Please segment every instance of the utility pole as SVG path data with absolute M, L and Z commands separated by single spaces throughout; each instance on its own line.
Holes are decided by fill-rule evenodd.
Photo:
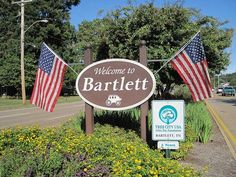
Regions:
M 219 81 L 219 77 L 220 75 L 218 73 L 218 88 L 220 84 Z
M 21 77 L 22 93 L 22 100 L 23 104 L 26 104 L 26 97 L 25 82 L 25 78 L 24 63 L 24 0 L 21 0 Z
M 22 95 L 22 100 L 23 104 L 26 104 L 26 96 L 25 83 L 25 79 L 24 62 L 24 32 L 25 34 L 24 27 L 24 7 L 25 3 L 30 2 L 33 0 L 23 0 L 16 2 L 12 2 L 12 4 L 17 4 L 21 6 L 21 41 L 20 39 L 21 47 L 21 79 Z

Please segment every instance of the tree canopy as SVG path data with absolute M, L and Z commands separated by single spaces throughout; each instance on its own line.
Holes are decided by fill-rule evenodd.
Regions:
M 216 19 L 217 18 L 201 15 L 198 10 L 185 8 L 178 4 L 165 6 L 160 8 L 155 7 L 153 3 L 147 3 L 137 7 L 129 6 L 112 11 L 101 19 L 96 19 L 90 22 L 86 21 L 82 22 L 77 33 L 78 39 L 78 48 L 84 48 L 87 43 L 92 43 L 96 60 L 100 60 L 106 58 L 114 58 L 112 57 L 126 58 L 134 60 L 138 60 L 138 49 L 141 40 L 145 40 L 148 51 L 148 59 L 168 59 L 176 53 L 196 32 L 200 30 L 209 67 L 210 73 L 218 73 L 229 65 L 229 54 L 226 49 L 230 46 L 232 41 L 233 29 L 227 29 L 223 27 L 226 22 L 221 22 Z M 177 73 L 169 66 L 167 66 L 158 73 L 156 75 L 160 88 L 165 89 L 168 93 L 173 85 L 172 83 L 179 84 L 182 82 Z M 149 67 L 155 71 L 165 62 L 155 63 L 150 63 Z
M 223 83 L 228 83 L 232 86 L 236 86 L 236 72 L 230 74 L 226 74 L 219 76 L 220 81 L 218 82 Z
M 33 1 L 25 4 L 25 30 L 27 30 L 25 34 L 25 71 L 26 87 L 29 93 L 34 83 L 40 49 L 42 42 L 46 43 L 67 62 L 72 62 L 75 54 L 73 45 L 76 41 L 76 32 L 70 23 L 69 18 L 71 7 L 79 4 L 80 0 L 63 0 L 53 1 L 42 0 L 38 1 Z M 20 85 L 20 25 L 21 21 L 20 16 L 20 7 L 16 4 L 11 4 L 12 1 L 1 0 L 0 3 L 0 24 L 1 22 L 0 31 L 0 86 L 7 86 L 18 91 L 19 93 Z M 47 19 L 49 23 L 35 23 L 31 28 L 30 25 L 39 20 L 42 20 Z
M 88 43 L 92 44 L 95 60 L 99 60 L 116 57 L 138 60 L 138 50 L 141 40 L 145 40 L 148 51 L 148 59 L 167 59 L 177 52 L 197 31 L 201 30 L 201 34 L 209 67 L 210 75 L 218 74 L 228 66 L 229 62 L 229 53 L 227 49 L 231 45 L 233 32 L 233 29 L 225 28 L 226 22 L 222 22 L 213 17 L 201 15 L 199 11 L 183 7 L 179 4 L 169 5 L 162 7 L 157 7 L 152 3 L 147 3 L 136 7 L 131 5 L 111 11 L 101 18 L 90 21 L 85 21 L 80 24 L 78 31 L 70 24 L 69 17 L 71 7 L 79 4 L 80 0 L 66 0 L 50 1 L 42 0 L 26 3 L 25 8 L 25 29 L 38 20 L 47 19 L 49 23 L 37 23 L 28 30 L 25 35 L 25 66 L 26 86 L 29 93 L 34 83 L 41 43 L 45 42 L 68 63 L 79 62 Z M 1 24 L 0 29 L 0 86 L 7 86 L 12 88 L 19 92 L 20 88 L 20 7 L 10 1 L 0 0 L 0 20 Z M 153 71 L 156 77 L 159 89 L 163 92 L 169 92 L 174 84 L 181 84 L 182 81 L 176 72 L 168 65 L 158 73 L 156 71 L 166 61 L 156 63 L 149 63 L 149 66 Z M 68 70 L 65 77 L 65 85 L 68 87 L 74 87 L 75 74 Z

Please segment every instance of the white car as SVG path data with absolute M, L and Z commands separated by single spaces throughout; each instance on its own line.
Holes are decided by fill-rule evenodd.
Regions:
M 220 93 L 224 92 L 223 91 L 223 88 L 221 87 L 220 86 L 217 90 L 217 94 Z
M 118 95 L 109 95 L 107 101 L 106 99 L 106 104 L 107 106 L 111 106 L 113 103 L 117 105 L 118 107 L 121 103 L 121 99 L 122 100 Z

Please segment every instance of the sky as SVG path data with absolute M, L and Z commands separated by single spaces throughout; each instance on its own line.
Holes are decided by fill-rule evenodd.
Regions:
M 222 72 L 223 74 L 236 72 L 236 11 L 236 0 L 185 0 L 183 4 L 184 7 L 195 8 L 199 10 L 202 15 L 212 16 L 222 21 L 226 20 L 230 22 L 224 27 L 235 29 L 235 33 L 233 39 L 232 46 L 228 49 L 231 53 L 230 60 L 230 64 L 227 69 L 227 70 Z M 80 4 L 76 7 L 73 7 L 70 12 L 71 14 L 71 23 L 78 29 L 79 24 L 84 20 L 91 21 L 96 18 L 100 18 L 103 16 L 99 15 L 99 10 L 104 10 L 103 15 L 110 11 L 127 5 L 127 0 L 81 0 Z M 170 0 L 154 0 L 154 2 L 157 7 L 161 7 L 168 2 L 172 3 L 176 1 Z M 134 0 L 133 3 L 136 7 L 137 6 L 146 2 L 151 2 L 147 0 Z

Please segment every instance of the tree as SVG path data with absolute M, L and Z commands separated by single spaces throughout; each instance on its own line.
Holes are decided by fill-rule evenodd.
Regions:
M 35 74 L 37 69 L 37 65 L 40 52 L 40 47 L 43 41 L 49 46 L 67 62 L 73 62 L 75 54 L 75 48 L 70 48 L 76 41 L 76 35 L 74 27 L 72 27 L 69 21 L 69 12 L 72 6 L 75 6 L 79 4 L 80 0 L 64 0 L 52 1 L 42 0 L 40 1 L 34 1 L 25 4 L 25 29 L 38 20 L 46 19 L 50 22 L 46 23 L 37 23 L 26 32 L 25 37 L 25 74 L 27 93 L 30 94 L 35 78 Z M 19 92 L 21 87 L 20 86 L 20 7 L 16 5 L 12 5 L 10 1 L 0 0 L 0 11 L 1 9 L 0 20 L 1 25 L 0 28 L 0 66 L 0 85 L 12 87 Z M 10 77 L 10 81 L 6 79 Z M 31 46 L 37 46 L 35 48 Z M 65 83 L 69 83 L 69 81 Z
M 79 30 L 77 33 L 77 37 L 78 41 L 77 44 L 77 48 L 80 49 L 79 54 L 79 55 L 83 55 L 84 52 L 87 46 L 87 45 L 92 44 L 93 51 L 95 56 L 96 60 L 99 60 L 110 57 L 109 56 L 109 48 L 107 41 L 109 21 L 106 19 L 96 19 L 91 22 L 85 21 L 83 21 L 79 26 Z
M 103 52 L 103 58 L 110 58 L 114 57 L 125 58 L 136 60 L 138 59 L 138 48 L 141 40 L 145 40 L 148 51 L 148 59 L 168 59 L 174 54 L 200 29 L 209 66 L 211 73 L 217 73 L 222 70 L 225 69 L 229 62 L 229 54 L 225 49 L 231 45 L 233 30 L 221 28 L 226 23 L 219 22 L 216 18 L 201 15 L 197 10 L 185 8 L 178 4 L 165 6 L 167 7 L 159 8 L 155 7 L 153 3 L 148 3 L 137 7 L 129 6 L 115 10 L 107 14 L 104 18 L 95 20 L 91 22 L 83 22 L 80 26 L 78 32 L 79 40 L 79 46 L 83 43 L 90 42 L 94 44 L 95 58 L 100 60 L 100 51 Z M 168 94 L 175 84 L 180 84 L 182 81 L 176 72 L 168 65 L 158 73 L 156 73 L 159 85 L 160 91 Z M 164 61 L 160 63 L 149 63 L 149 67 L 155 71 L 164 63 Z
M 234 72 L 234 73 L 222 75 L 219 77 L 221 78 L 223 83 L 228 83 L 232 86 L 236 86 L 236 72 Z

